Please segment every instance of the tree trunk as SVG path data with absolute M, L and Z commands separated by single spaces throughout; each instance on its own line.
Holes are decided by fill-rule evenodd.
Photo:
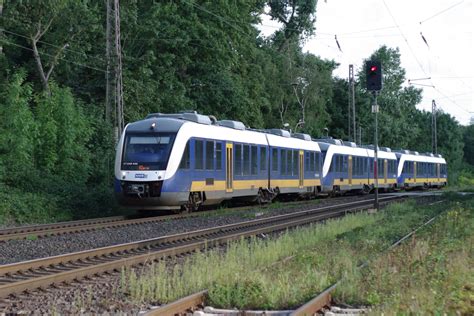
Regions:
M 0 0 L 0 17 L 2 16 L 3 6 L 3 0 Z M 3 47 L 0 41 L 0 55 L 3 51 Z M 3 33 L 0 29 L 0 40 L 3 36 Z

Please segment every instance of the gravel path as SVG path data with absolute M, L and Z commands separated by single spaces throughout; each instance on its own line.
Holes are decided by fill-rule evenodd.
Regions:
M 0 243 L 0 264 L 5 264 L 63 254 L 96 248 L 153 238 L 190 231 L 246 221 L 269 216 L 293 212 L 311 208 L 344 203 L 351 201 L 365 199 L 357 195 L 335 199 L 324 199 L 290 204 L 280 203 L 269 207 L 263 208 L 258 207 L 242 210 L 229 210 L 225 212 L 217 211 L 215 215 L 207 213 L 197 217 L 160 222 L 113 228 L 109 228 L 93 231 L 47 237 L 34 240 L 29 239 L 15 240 Z

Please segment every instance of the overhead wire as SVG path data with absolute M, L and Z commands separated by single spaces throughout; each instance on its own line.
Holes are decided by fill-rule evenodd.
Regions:
M 102 72 L 107 73 L 107 70 L 102 69 L 95 67 L 90 66 L 80 63 L 72 61 L 62 57 L 58 57 L 58 59 L 63 60 L 70 63 L 75 64 L 79 66 L 98 71 Z M 35 51 L 31 48 L 21 45 L 14 43 L 4 39 L 0 39 L 1 42 L 5 44 L 15 46 L 26 50 L 33 51 L 33 52 Z M 54 57 L 56 56 L 43 52 L 39 52 L 40 55 L 44 55 L 55 58 Z
M 27 39 L 30 39 L 30 37 L 2 28 L 0 28 L 0 32 L 3 32 L 20 37 Z M 38 42 L 52 47 L 58 48 L 62 48 L 62 46 L 43 41 L 44 40 L 38 40 Z M 63 50 L 71 52 L 84 56 L 83 55 L 86 53 L 73 50 L 68 47 Z M 97 56 L 93 56 L 89 55 L 86 54 L 86 57 L 90 57 L 98 60 L 102 62 L 105 62 L 105 60 Z
M 392 13 L 385 0 L 383 0 L 383 2 L 394 23 L 397 27 L 399 31 L 406 43 L 412 55 L 416 61 L 418 65 L 424 74 L 427 75 L 427 74 L 418 58 L 416 56 L 412 48 L 403 32 L 400 27 L 397 23 L 395 18 Z
M 440 11 L 427 18 L 422 21 L 418 22 L 421 24 L 433 18 L 438 16 L 455 7 L 463 3 L 465 1 L 463 0 L 459 2 L 452 5 L 447 8 Z

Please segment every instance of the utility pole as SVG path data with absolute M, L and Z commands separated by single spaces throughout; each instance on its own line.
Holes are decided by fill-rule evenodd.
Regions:
M 114 127 L 116 141 L 119 138 L 124 128 L 123 99 L 122 63 L 122 59 L 120 33 L 120 9 L 119 0 L 107 0 L 106 3 L 107 7 L 106 28 L 106 54 L 107 62 L 106 85 L 106 106 L 105 117 L 107 121 L 112 123 Z
M 0 0 L 0 17 L 2 16 L 3 6 L 3 1 L 5 0 Z M 0 44 L 0 53 L 4 52 L 3 51 L 3 47 L 1 43 Z M 1 32 L 0 30 L 0 39 L 2 38 L 3 34 L 2 30 Z
M 354 74 L 353 65 L 350 65 L 351 73 L 351 81 L 352 99 L 352 111 L 353 115 L 352 116 L 353 122 L 353 126 L 354 142 L 357 142 L 356 122 L 355 101 L 355 85 Z
M 116 76 L 115 80 L 116 84 L 116 111 L 117 135 L 119 138 L 124 128 L 123 98 L 123 92 L 122 69 L 122 55 L 121 51 L 120 28 L 120 17 L 119 0 L 114 0 L 115 26 L 115 46 L 117 59 L 116 68 Z
M 432 152 L 435 154 L 437 154 L 437 126 L 436 119 L 437 113 L 436 104 L 435 100 L 432 100 Z
M 375 209 L 379 210 L 378 190 L 379 186 L 378 185 L 378 117 L 379 107 L 377 103 L 377 91 L 373 91 L 373 97 L 374 103 L 372 107 L 372 112 L 375 113 L 375 132 L 374 141 L 375 145 L 374 152 L 375 150 L 374 157 L 374 168 L 375 188 L 375 198 L 374 205 Z
M 359 142 L 359 146 L 362 145 L 362 129 L 360 123 L 359 124 L 359 134 L 358 132 L 359 139 L 358 144 Z
M 350 64 L 349 67 L 349 75 L 348 98 L 348 140 L 351 141 L 357 142 L 356 122 L 355 115 L 355 89 L 354 72 L 354 68 L 352 64 Z M 352 129 L 353 133 L 351 133 L 351 124 L 353 125 Z M 351 116 L 352 118 L 352 123 L 351 120 Z M 352 111 L 352 116 L 351 114 Z
M 105 119 L 107 123 L 111 123 L 111 114 L 114 102 L 112 102 L 113 96 L 112 74 L 111 51 L 113 44 L 111 33 L 112 15 L 113 8 L 112 7 L 112 0 L 106 0 L 106 60 L 107 66 L 106 64 L 107 69 L 106 76 L 106 92 Z
M 348 125 L 347 123 L 348 131 L 348 141 L 351 141 L 351 97 L 351 90 L 353 74 L 353 64 L 349 65 L 349 69 L 348 86 L 348 108 L 347 112 L 348 116 Z

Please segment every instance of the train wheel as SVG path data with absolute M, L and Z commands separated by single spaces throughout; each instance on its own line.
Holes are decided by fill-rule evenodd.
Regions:
M 189 196 L 188 201 L 182 208 L 182 213 L 190 213 L 196 211 L 198 211 L 202 203 L 201 193 L 199 192 L 191 192 Z
M 262 204 L 266 204 L 271 202 L 275 196 L 275 193 L 267 189 L 264 189 L 260 188 L 258 194 L 257 201 L 260 205 Z

